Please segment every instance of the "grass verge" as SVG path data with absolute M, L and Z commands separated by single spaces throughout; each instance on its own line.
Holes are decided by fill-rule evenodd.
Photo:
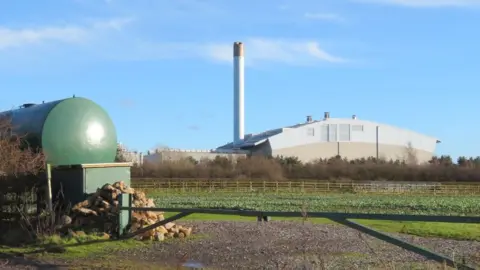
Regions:
M 68 269 L 132 269 L 136 268 L 143 269 L 157 269 L 161 270 L 174 269 L 178 269 L 175 267 L 166 267 L 136 259 L 121 258 L 116 252 L 124 250 L 131 250 L 135 253 L 135 249 L 152 245 L 155 241 L 121 240 L 106 239 L 104 234 L 78 234 L 74 236 L 61 237 L 57 235 L 46 237 L 40 240 L 35 244 L 27 245 L 20 247 L 0 246 L 0 259 L 9 259 L 15 257 L 19 257 L 25 260 L 21 263 L 29 265 L 34 260 L 40 262 L 45 262 L 51 265 L 68 265 Z M 207 236 L 200 234 L 196 234 L 182 241 L 194 241 Z M 166 239 L 165 242 L 176 241 L 179 239 Z
M 144 242 L 136 240 L 111 240 L 107 239 L 103 236 L 91 235 L 87 235 L 67 237 L 61 237 L 57 235 L 45 237 L 37 243 L 20 247 L 0 246 L 0 253 L 14 255 L 22 254 L 27 255 L 36 255 L 58 257 L 66 259 L 72 259 L 89 257 L 93 254 L 98 255 L 109 254 L 109 253 L 124 249 L 135 248 L 147 245 L 150 242 Z

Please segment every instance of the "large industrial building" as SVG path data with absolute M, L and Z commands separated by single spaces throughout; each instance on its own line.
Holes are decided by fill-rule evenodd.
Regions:
M 330 158 L 338 155 L 345 158 L 352 159 L 371 157 L 396 160 L 406 160 L 413 161 L 412 157 L 419 163 L 426 162 L 432 158 L 438 139 L 400 128 L 358 119 L 355 115 L 350 118 L 330 118 L 326 112 L 324 118 L 320 120 L 313 120 L 309 115 L 304 123 L 266 131 L 258 134 L 247 134 L 242 140 L 224 145 L 217 149 L 238 149 L 247 150 L 253 155 L 284 156 L 295 156 L 305 162 L 312 161 L 319 158 Z
M 188 156 L 195 158 L 213 158 L 218 155 L 232 157 L 250 155 L 281 156 L 296 156 L 302 161 L 306 162 L 321 158 L 330 158 L 338 155 L 343 158 L 352 159 L 373 157 L 385 159 L 414 161 L 420 163 L 428 162 L 434 154 L 437 145 L 440 141 L 436 138 L 424 135 L 397 127 L 359 119 L 355 116 L 348 118 L 331 118 L 327 111 L 322 120 L 314 120 L 308 115 L 306 121 L 296 125 L 270 130 L 256 134 L 244 134 L 244 48 L 242 42 L 235 42 L 233 52 L 234 61 L 233 130 L 233 141 L 214 150 L 204 151 L 155 150 L 152 154 L 145 156 L 145 160 L 173 160 Z

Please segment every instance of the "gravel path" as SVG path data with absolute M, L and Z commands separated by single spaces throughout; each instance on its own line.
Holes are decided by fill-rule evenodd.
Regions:
M 131 250 L 118 252 L 116 266 L 104 267 L 95 267 L 89 260 L 81 259 L 85 266 L 80 269 L 131 269 L 132 265 L 139 269 L 158 269 L 162 266 L 176 267 L 181 257 L 186 255 L 186 260 L 202 264 L 209 269 L 273 269 L 277 270 L 316 269 L 439 269 L 420 256 L 340 225 L 313 224 L 308 222 L 303 223 L 296 221 L 272 221 L 267 223 L 218 221 L 218 222 L 193 221 L 191 222 L 180 222 L 181 225 L 193 226 L 196 237 L 189 239 L 179 239 L 156 243 L 152 246 Z M 460 241 L 432 238 L 426 238 L 403 235 L 395 236 L 449 256 L 453 255 L 460 261 L 463 257 L 480 270 L 480 242 L 470 241 Z M 80 262 L 41 262 L 18 258 L 14 260 L 0 257 L 0 269 L 69 269 Z M 126 268 L 118 268 L 121 264 Z M 128 262 L 129 267 L 122 262 Z
M 377 269 L 411 269 L 421 263 L 425 266 L 426 260 L 420 256 L 366 235 L 360 235 L 357 231 L 338 225 L 327 225 L 282 221 L 273 221 L 266 223 L 240 222 L 205 222 L 179 222 L 183 225 L 194 226 L 195 234 L 206 236 L 190 240 L 157 243 L 152 247 L 121 253 L 124 258 L 134 258 L 147 261 L 161 265 L 168 265 L 172 266 L 178 264 L 179 258 L 186 254 L 187 259 L 201 263 L 207 267 L 215 269 L 363 269 L 379 267 Z M 401 238 L 449 256 L 453 255 L 459 259 L 464 256 L 467 262 L 480 263 L 480 242 L 468 241 L 460 241 L 397 235 Z

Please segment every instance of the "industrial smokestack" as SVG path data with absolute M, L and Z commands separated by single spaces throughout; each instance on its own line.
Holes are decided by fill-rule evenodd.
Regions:
M 235 42 L 234 45 L 234 143 L 237 143 L 243 140 L 244 136 L 244 48 L 242 42 Z

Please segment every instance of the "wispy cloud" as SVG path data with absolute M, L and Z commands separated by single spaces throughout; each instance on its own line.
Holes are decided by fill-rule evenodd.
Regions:
M 247 60 L 251 63 L 266 61 L 267 62 L 276 62 L 288 64 L 308 64 L 319 61 L 334 63 L 339 63 L 344 62 L 347 60 L 333 55 L 321 48 L 318 42 L 312 41 L 272 39 L 262 38 L 245 39 L 245 52 Z M 215 60 L 228 62 L 232 61 L 232 44 L 211 44 L 206 46 L 208 54 L 207 55 Z
M 245 47 L 246 64 L 249 65 L 268 62 L 280 63 L 294 65 L 312 64 L 318 62 L 342 63 L 347 61 L 346 59 L 330 54 L 320 47 L 319 43 L 315 41 L 303 40 L 274 39 L 264 38 L 248 38 L 243 40 Z M 179 43 L 156 43 L 144 44 L 141 48 L 137 47 L 137 56 L 141 57 L 164 58 L 201 58 L 217 62 L 231 63 L 233 61 L 232 50 L 233 42 L 216 42 L 208 43 L 183 42 Z
M 31 29 L 22 29 L 0 28 L 0 49 L 6 49 L 11 47 L 15 47 L 42 42 L 43 41 L 57 41 L 67 43 L 75 43 L 83 41 L 86 37 L 86 33 L 85 29 L 80 28 L 72 26 L 67 26 L 63 27 L 51 27 Z
M 104 21 L 96 21 L 84 26 L 73 25 L 41 27 L 35 28 L 16 28 L 0 27 L 0 50 L 14 47 L 18 47 L 46 42 L 75 43 L 82 43 L 86 42 L 91 38 L 93 34 L 105 30 L 114 30 L 118 31 L 132 20 L 131 18 L 124 18 L 120 19 L 115 19 Z
M 131 23 L 135 20 L 133 17 L 128 17 L 124 18 L 117 18 L 108 20 L 100 21 L 93 22 L 92 25 L 94 30 L 96 29 L 113 30 L 120 31 L 127 25 Z
M 372 3 L 377 4 L 394 5 L 410 7 L 463 7 L 480 6 L 480 0 L 351 0 L 355 2 Z
M 347 21 L 341 16 L 337 14 L 331 13 L 305 13 L 304 16 L 306 19 L 317 20 L 327 21 L 336 22 L 343 22 Z
M 120 10 L 125 14 L 135 14 L 138 19 L 124 18 L 90 21 L 70 25 L 29 28 L 0 27 L 0 57 L 11 59 L 9 48 L 27 47 L 25 51 L 17 50 L 18 55 L 24 55 L 23 52 L 44 58 L 47 53 L 52 56 L 64 53 L 71 58 L 84 59 L 130 61 L 153 61 L 163 59 L 197 59 L 219 63 L 232 63 L 232 44 L 237 38 L 233 39 L 230 26 L 235 26 L 239 32 L 252 30 L 238 26 L 238 19 L 242 19 L 236 11 L 244 7 L 240 4 L 232 6 L 226 4 L 222 1 L 184 0 L 174 1 L 164 5 L 159 4 L 131 6 L 130 1 L 112 0 L 75 0 L 79 4 L 89 6 L 93 3 L 112 2 L 107 10 Z M 320 63 L 332 63 L 337 64 L 347 62 L 347 59 L 336 54 L 331 47 L 325 47 L 315 39 L 302 39 L 279 36 L 277 31 L 272 31 L 272 28 L 293 19 L 298 20 L 298 13 L 290 14 L 288 5 L 284 4 L 278 8 L 285 9 L 285 17 L 292 16 L 289 20 L 278 15 L 274 24 L 270 19 L 258 20 L 259 27 L 254 30 L 255 36 L 241 38 L 245 45 L 247 65 L 275 63 L 290 65 L 308 65 Z M 319 13 L 308 13 L 304 16 L 309 19 L 342 22 L 343 18 L 337 14 Z M 272 8 L 271 4 L 259 3 L 255 12 L 259 13 Z M 60 46 L 39 46 L 40 50 L 29 50 L 35 45 L 63 44 Z M 66 44 L 82 46 L 62 46 Z M 168 26 L 175 25 L 175 29 Z M 265 38 L 264 33 L 270 35 Z

